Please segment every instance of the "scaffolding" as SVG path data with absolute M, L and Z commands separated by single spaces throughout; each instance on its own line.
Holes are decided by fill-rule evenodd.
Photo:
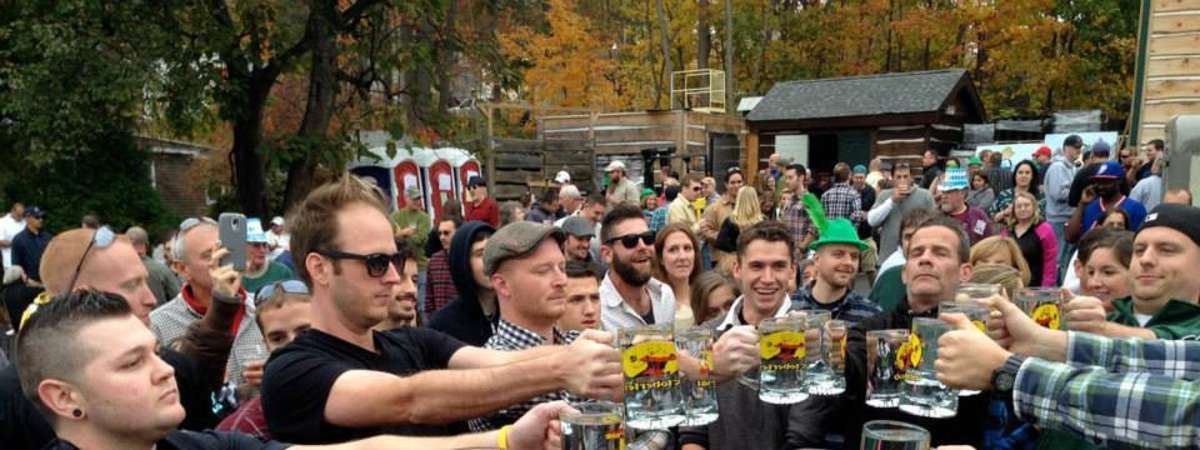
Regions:
M 673 72 L 670 84 L 670 92 L 671 108 L 713 114 L 722 114 L 726 112 L 726 87 L 724 71 L 712 69 L 699 69 Z

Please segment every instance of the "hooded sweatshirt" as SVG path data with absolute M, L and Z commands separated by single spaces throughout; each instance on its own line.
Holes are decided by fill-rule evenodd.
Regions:
M 493 329 L 499 317 L 498 313 L 490 319 L 485 316 L 479 301 L 479 286 L 471 275 L 470 259 L 471 245 L 479 233 L 493 234 L 495 230 L 491 225 L 478 221 L 472 221 L 464 224 L 458 229 L 452 239 L 449 260 L 450 268 L 458 295 L 456 299 L 435 313 L 429 323 L 429 328 L 448 334 L 470 345 L 483 346 L 493 333 Z

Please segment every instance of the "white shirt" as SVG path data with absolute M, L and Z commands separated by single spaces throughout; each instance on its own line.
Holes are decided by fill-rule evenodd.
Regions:
M 0 240 L 11 242 L 19 233 L 25 229 L 25 222 L 22 217 L 21 220 L 13 219 L 11 213 L 6 213 L 0 220 Z M 2 254 L 4 267 L 11 267 L 11 245 L 2 249 Z
M 606 275 L 599 288 L 599 292 L 602 306 L 601 317 L 602 325 L 605 330 L 614 332 L 619 330 L 650 325 L 624 300 L 611 280 L 612 272 Z M 676 300 L 671 287 L 651 277 L 645 287 L 648 291 L 651 302 L 654 325 L 672 324 L 675 318 L 675 312 Z
M 1064 274 L 1064 278 L 1062 286 L 1067 288 L 1076 295 L 1083 295 L 1083 288 L 1080 280 L 1075 270 L 1075 267 L 1078 262 L 1078 251 L 1076 250 L 1072 255 L 1069 263 L 1066 267 Z
M 892 267 L 904 265 L 906 262 L 906 258 L 901 249 L 897 249 L 881 263 L 876 276 L 876 281 L 878 281 L 880 276 L 886 271 Z
M 739 296 L 734 302 L 723 320 L 716 330 L 721 331 L 725 331 L 736 326 L 747 325 L 739 319 L 743 302 L 744 296 Z M 772 316 L 774 318 L 785 317 L 791 308 L 791 302 L 789 298 L 784 298 L 779 307 Z
M 269 230 L 265 233 L 268 245 L 272 250 L 270 255 L 270 259 L 273 260 L 285 251 L 290 250 L 290 234 L 286 233 L 280 234 L 275 234 L 273 230 Z

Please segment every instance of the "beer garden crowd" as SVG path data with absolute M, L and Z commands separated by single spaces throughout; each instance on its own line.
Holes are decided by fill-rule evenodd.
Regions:
M 379 190 L 348 174 L 313 191 L 287 218 L 249 219 L 244 272 L 227 265 L 215 220 L 190 218 L 155 247 L 144 229 L 112 230 L 87 216 L 80 227 L 50 237 L 39 207 L 17 204 L 0 220 L 5 312 L 16 343 L 0 376 L 0 446 L 13 449 L 284 448 L 290 443 L 325 448 L 559 448 L 558 416 L 576 399 L 621 400 L 624 382 L 615 332 L 650 325 L 711 328 L 719 418 L 709 425 L 662 430 L 642 448 L 723 449 L 857 448 L 863 423 L 882 418 L 914 423 L 929 431 L 934 445 L 967 445 L 983 449 L 1076 448 L 1197 448 L 1200 444 L 1200 357 L 1200 305 L 1200 214 L 1187 191 L 1166 190 L 1161 175 L 1166 149 L 1161 141 L 1116 152 L 1102 142 L 1087 148 L 1073 135 L 1058 149 L 1042 148 L 1030 160 L 1008 161 L 996 153 L 961 160 L 926 151 L 920 167 L 903 159 L 834 167 L 831 179 L 773 155 L 754 178 L 735 166 L 720 177 L 658 171 L 656 189 L 639 187 L 620 161 L 605 166 L 605 188 L 576 187 L 565 172 L 528 204 L 495 202 L 481 178 L 471 178 L 463 199 L 448 200 L 437 218 L 426 215 L 420 190 L 407 190 L 408 205 L 391 214 Z M 984 390 L 984 394 L 963 398 L 952 418 L 922 418 L 866 405 L 867 331 L 911 327 L 915 318 L 937 317 L 938 307 L 967 282 L 1000 284 L 1003 294 L 984 300 L 990 312 L 985 334 L 959 314 L 940 315 L 954 329 L 940 338 L 936 375 L 949 388 Z M 770 318 L 813 309 L 850 324 L 845 351 L 846 393 L 785 406 L 765 403 L 739 378 L 760 363 L 757 325 Z M 1061 319 L 1070 333 L 1042 327 L 1013 303 L 1012 295 L 1024 286 L 1064 287 Z

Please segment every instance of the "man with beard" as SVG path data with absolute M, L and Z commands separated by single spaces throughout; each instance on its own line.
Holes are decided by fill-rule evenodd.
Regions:
M 939 204 L 941 211 L 948 216 L 960 222 L 969 239 L 971 246 L 994 233 L 990 218 L 984 211 L 966 203 L 966 195 L 969 184 L 967 180 L 965 170 L 960 168 L 951 168 L 946 171 L 941 186 L 942 193 Z
M 1111 160 L 1099 166 L 1091 178 L 1092 182 L 1091 189 L 1097 198 L 1093 200 L 1085 193 L 1080 202 L 1088 206 L 1077 208 L 1066 225 L 1066 236 L 1068 241 L 1074 243 L 1085 233 L 1093 228 L 1106 212 L 1113 208 L 1120 208 L 1125 211 L 1128 218 L 1128 226 L 1130 230 L 1136 230 L 1140 228 L 1147 214 L 1143 205 L 1139 202 L 1122 194 L 1120 186 L 1124 173 L 1119 163 Z
M 559 228 L 563 231 L 566 237 L 563 248 L 567 262 L 577 262 L 588 265 L 595 273 L 603 273 L 603 268 L 592 256 L 591 249 L 595 234 L 595 223 L 581 216 L 572 216 L 565 219 Z
M 570 345 L 548 345 L 517 352 L 502 352 L 469 346 L 445 334 L 419 327 L 405 327 L 385 332 L 370 329 L 385 318 L 399 281 L 397 250 L 380 191 L 347 173 L 340 180 L 317 188 L 295 209 L 292 244 L 300 277 L 311 287 L 313 315 L 312 328 L 287 346 L 274 353 L 267 365 L 262 391 L 263 406 L 272 432 L 282 440 L 307 443 L 332 443 L 384 434 L 449 435 L 451 423 L 482 416 L 547 393 L 568 390 L 574 395 L 592 398 L 614 398 L 622 388 L 619 358 L 609 333 L 588 331 Z M 455 241 L 452 248 L 472 248 L 470 240 Z
M 379 331 L 386 331 L 407 326 L 416 326 L 417 322 L 416 308 L 418 292 L 419 268 L 414 249 L 404 240 L 396 240 L 398 259 L 403 262 L 396 265 L 397 271 L 400 276 L 400 281 L 397 285 L 393 299 L 389 304 L 386 318 L 373 328 Z
M 639 190 L 632 180 L 628 179 L 626 175 L 626 165 L 621 161 L 612 161 L 606 166 L 605 171 L 609 178 L 609 182 L 606 192 L 606 203 L 614 205 L 624 203 L 638 204 Z
M 676 299 L 670 287 L 651 277 L 651 260 L 654 256 L 655 235 L 649 228 L 640 209 L 636 205 L 618 204 L 603 217 L 601 229 L 601 255 L 610 268 L 600 286 L 600 293 L 603 305 L 601 316 L 604 329 L 612 331 L 628 328 L 648 325 L 670 323 L 674 320 Z
M 876 408 L 866 405 L 867 364 L 866 331 L 889 329 L 911 329 L 914 317 L 937 317 L 938 307 L 941 302 L 952 299 L 959 285 L 970 278 L 972 267 L 969 263 L 969 247 L 967 238 L 958 221 L 944 216 L 935 216 L 917 226 L 905 249 L 907 259 L 901 275 L 906 289 L 906 298 L 896 309 L 861 321 L 849 330 L 846 346 L 847 416 L 854 419 L 843 421 L 845 442 L 859 442 L 863 422 L 880 419 L 899 420 L 920 426 L 930 431 L 933 445 L 964 444 L 982 448 L 982 434 L 987 416 L 988 399 L 986 395 L 961 397 L 956 417 L 944 419 L 923 418 L 904 414 L 893 408 Z

